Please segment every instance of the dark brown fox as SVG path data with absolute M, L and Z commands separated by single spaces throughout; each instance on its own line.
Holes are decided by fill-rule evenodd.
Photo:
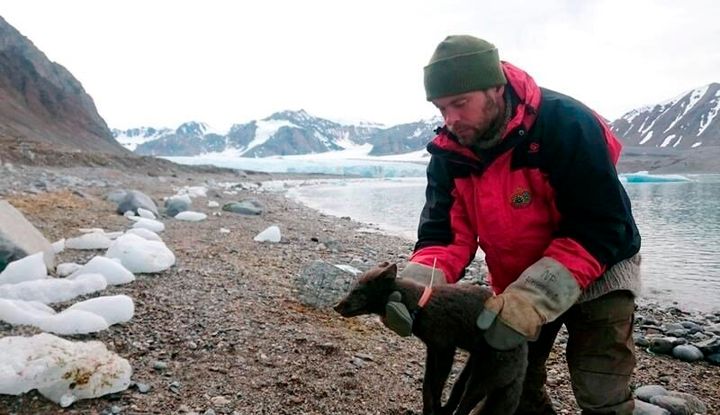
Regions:
M 496 351 L 487 345 L 480 330 L 475 323 L 486 299 L 492 295 L 488 289 L 469 284 L 455 285 L 442 285 L 433 287 L 429 300 L 422 308 L 418 304 L 425 287 L 407 279 L 396 279 L 397 269 L 395 264 L 383 263 L 361 275 L 349 294 L 334 307 L 344 318 L 367 314 L 377 314 L 384 318 L 387 303 L 391 293 L 398 291 L 401 295 L 402 301 L 414 318 L 412 333 L 426 344 L 427 352 L 423 388 L 423 414 L 448 414 L 463 415 L 468 414 L 487 396 L 479 414 L 507 415 L 514 413 L 519 403 L 527 364 L 527 344 L 510 351 Z M 444 406 L 441 401 L 443 389 L 451 369 L 457 347 L 467 351 L 470 355 Z

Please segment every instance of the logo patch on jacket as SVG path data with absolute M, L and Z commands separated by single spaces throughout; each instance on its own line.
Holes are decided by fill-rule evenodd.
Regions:
M 518 188 L 512 193 L 510 202 L 513 208 L 524 208 L 530 205 L 532 199 L 530 191 L 527 189 L 522 188 Z

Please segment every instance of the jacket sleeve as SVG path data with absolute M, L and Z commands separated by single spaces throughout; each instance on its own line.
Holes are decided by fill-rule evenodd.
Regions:
M 548 135 L 549 139 L 543 145 L 543 150 L 548 152 L 545 158 L 550 181 L 555 191 L 555 202 L 560 215 L 559 231 L 543 254 L 560 262 L 573 274 L 581 287 L 585 288 L 609 267 L 639 251 L 640 237 L 632 216 L 630 201 L 618 177 L 615 166 L 621 145 L 603 122 L 587 109 L 572 107 L 562 113 L 563 120 L 557 120 L 555 131 Z
M 454 283 L 463 277 L 465 268 L 473 259 L 477 250 L 477 237 L 468 219 L 467 212 L 461 200 L 457 195 L 453 179 L 449 174 L 447 162 L 433 155 L 427 169 L 427 176 L 426 201 L 421 214 L 418 230 L 418 238 L 411 261 L 432 267 L 436 259 L 436 267 L 443 272 L 448 283 Z

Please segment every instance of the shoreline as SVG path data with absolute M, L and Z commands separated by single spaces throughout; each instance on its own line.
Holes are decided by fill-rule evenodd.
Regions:
M 342 319 L 331 310 L 306 307 L 297 298 L 296 277 L 314 260 L 368 267 L 383 261 L 405 262 L 414 242 L 386 234 L 359 232 L 365 224 L 320 213 L 281 194 L 237 187 L 233 196 L 217 184 L 229 181 L 260 181 L 226 173 L 182 173 L 157 177 L 111 169 L 18 169 L 13 173 L 1 168 L 0 190 L 51 242 L 76 235 L 79 227 L 99 227 L 109 231 L 128 229 L 128 220 L 116 214 L 103 195 L 118 188 L 141 190 L 157 201 L 173 194 L 178 186 L 209 185 L 208 197 L 194 200 L 192 209 L 209 214 L 204 222 L 190 223 L 162 217 L 166 230 L 160 235 L 177 257 L 176 265 L 160 274 L 138 274 L 135 282 L 106 289 L 101 295 L 126 294 L 135 300 L 136 316 L 130 321 L 93 335 L 63 336 L 72 340 L 99 340 L 132 363 L 134 381 L 151 387 L 144 394 L 135 387 L 114 395 L 81 401 L 64 410 L 33 392 L 20 396 L 0 396 L 0 406 L 15 414 L 103 412 L 115 406 L 123 413 L 203 413 L 209 409 L 224 414 L 304 413 L 315 414 L 420 414 L 424 348 L 415 338 L 399 338 L 373 318 Z M 635 386 L 654 383 L 695 395 L 708 404 L 710 414 L 720 409 L 720 367 L 652 355 L 639 347 Z M 560 414 L 576 412 L 560 340 L 548 362 L 550 392 Z M 249 217 L 207 208 L 207 200 L 223 202 L 253 198 L 265 207 L 262 215 Z M 270 225 L 280 225 L 283 239 L 278 244 L 256 243 L 251 238 Z M 684 315 L 648 307 L 638 311 L 663 323 L 686 319 Z M 101 251 L 66 251 L 60 254 L 59 262 L 84 262 Z M 39 330 L 0 323 L 0 336 L 36 334 Z M 165 363 L 165 369 L 154 369 L 157 361 Z M 65 303 L 51 305 L 58 310 L 70 305 Z M 481 275 L 479 267 L 469 274 Z

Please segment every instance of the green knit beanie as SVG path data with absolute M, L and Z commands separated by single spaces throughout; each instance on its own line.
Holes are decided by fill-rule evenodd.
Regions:
M 472 91 L 488 89 L 492 87 L 506 84 L 507 82 L 501 67 L 497 48 L 492 44 L 484 40 L 468 35 L 456 35 L 446 37 L 437 47 L 428 65 L 424 67 L 424 83 L 428 102 L 437 98 L 461 94 Z

